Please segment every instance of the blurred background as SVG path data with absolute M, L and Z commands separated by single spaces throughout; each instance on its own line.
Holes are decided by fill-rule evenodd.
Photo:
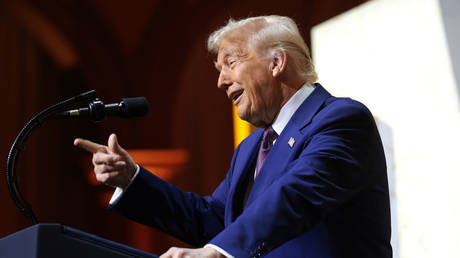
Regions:
M 106 206 L 112 192 L 111 188 L 97 184 L 92 176 L 91 156 L 72 146 L 74 137 L 83 137 L 105 144 L 110 133 L 117 133 L 121 145 L 130 151 L 138 162 L 159 172 L 162 177 L 177 184 L 183 189 L 209 195 L 224 177 L 229 166 L 234 147 L 233 136 L 232 107 L 225 94 L 216 88 L 218 75 L 213 63 L 215 57 L 206 51 L 206 39 L 211 32 L 224 24 L 230 17 L 239 18 L 258 15 L 277 14 L 290 16 L 298 23 L 305 39 L 310 45 L 310 28 L 366 1 L 360 0 L 292 0 L 280 1 L 148 0 L 127 1 L 123 0 L 0 0 L 0 84 L 3 100 L 1 111 L 0 166 L 4 170 L 9 149 L 18 132 L 33 115 L 51 105 L 90 89 L 95 89 L 99 97 L 106 103 L 118 102 L 122 97 L 146 96 L 150 104 L 150 112 L 147 117 L 128 120 L 113 118 L 97 123 L 81 120 L 50 121 L 33 133 L 21 155 L 18 168 L 19 184 L 26 198 L 31 204 L 40 222 L 60 223 L 154 253 L 162 253 L 172 245 L 187 246 L 160 232 L 127 220 L 106 210 Z M 0 201 L 2 206 L 0 216 L 0 238 L 29 226 L 28 222 L 18 211 L 9 196 L 3 171 L 0 178 Z
M 130 152 L 137 162 L 186 191 L 193 191 L 203 195 L 210 195 L 227 173 L 235 144 L 248 128 L 235 126 L 231 105 L 225 94 L 216 88 L 218 75 L 213 63 L 215 57 L 206 51 L 206 41 L 209 34 L 226 23 L 227 19 L 272 14 L 291 16 L 298 24 L 302 34 L 312 51 L 320 82 L 334 95 L 352 97 L 366 104 L 375 116 L 385 148 L 390 184 L 394 257 L 460 257 L 460 187 L 460 164 L 459 160 L 460 132 L 460 4 L 459 0 L 256 0 L 252 1 L 188 0 L 179 1 L 149 0 L 124 1 L 120 0 L 0 0 L 0 85 L 4 98 L 1 110 L 0 187 L 0 238 L 29 226 L 8 195 L 4 173 L 8 151 L 18 132 L 33 115 L 51 105 L 93 88 L 106 104 L 116 102 L 125 97 L 145 96 L 150 102 L 150 112 L 146 117 L 127 120 L 111 118 L 99 123 L 82 120 L 49 121 L 31 136 L 19 161 L 19 185 L 41 222 L 60 223 L 150 252 L 161 254 L 171 246 L 188 246 L 158 231 L 125 219 L 105 209 L 114 189 L 97 184 L 92 174 L 91 155 L 72 146 L 75 137 L 82 137 L 105 144 L 110 133 L 117 133 L 121 145 Z

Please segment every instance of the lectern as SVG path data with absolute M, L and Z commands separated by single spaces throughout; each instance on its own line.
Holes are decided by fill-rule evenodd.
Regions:
M 37 224 L 12 234 L 0 239 L 0 258 L 60 258 L 64 257 L 69 258 L 114 258 L 137 257 L 158 257 L 158 256 L 118 243 L 66 226 L 58 224 Z
M 148 111 L 148 104 L 145 98 L 141 97 L 137 98 L 125 99 L 119 103 L 106 105 L 96 97 L 95 91 L 91 90 L 51 106 L 40 112 L 31 119 L 18 134 L 10 150 L 7 161 L 6 176 L 8 188 L 12 199 L 23 215 L 28 219 L 32 226 L 0 239 L 0 258 L 27 258 L 31 257 L 38 258 L 66 257 L 71 258 L 90 258 L 153 257 L 157 256 L 111 241 L 65 226 L 57 224 L 40 224 L 29 203 L 25 199 L 19 188 L 16 171 L 19 154 L 24 148 L 26 141 L 34 129 L 37 128 L 49 119 L 64 118 L 75 116 L 86 116 L 95 121 L 101 121 L 107 116 L 118 116 L 126 118 L 145 115 Z M 92 100 L 87 107 L 75 110 L 59 112 L 62 108 L 67 108 L 81 102 Z

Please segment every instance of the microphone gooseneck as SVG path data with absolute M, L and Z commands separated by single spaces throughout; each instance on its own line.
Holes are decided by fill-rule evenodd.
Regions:
M 38 219 L 32 209 L 32 206 L 27 202 L 18 185 L 18 177 L 16 173 L 17 164 L 21 151 L 24 149 L 26 141 L 34 130 L 52 117 L 55 112 L 84 101 L 88 101 L 96 98 L 96 94 L 94 90 L 83 93 L 71 98 L 58 103 L 47 108 L 36 115 L 29 121 L 19 133 L 12 145 L 7 159 L 6 176 L 6 181 L 11 198 L 20 211 L 27 219 L 32 226 L 38 223 Z
M 18 178 L 16 171 L 18 160 L 21 153 L 25 146 L 25 143 L 33 131 L 48 120 L 58 118 L 81 117 L 86 117 L 95 121 L 101 121 L 108 116 L 118 116 L 124 118 L 136 117 L 148 114 L 148 102 L 144 97 L 130 98 L 125 98 L 120 102 L 106 105 L 96 97 L 96 91 L 92 90 L 84 93 L 58 103 L 47 108 L 36 115 L 29 121 L 19 133 L 12 145 L 8 155 L 6 171 L 6 179 L 9 192 L 12 199 L 20 211 L 27 219 L 32 226 L 39 222 L 37 217 L 33 211 L 31 206 L 26 200 L 19 187 Z M 91 101 L 87 107 L 61 112 L 60 111 L 75 105 L 74 104 Z

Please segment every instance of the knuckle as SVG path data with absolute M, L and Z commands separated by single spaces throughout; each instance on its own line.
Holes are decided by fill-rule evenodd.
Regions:
M 97 153 L 93 155 L 93 162 L 96 164 L 100 164 L 104 163 L 104 157 L 102 153 Z
M 120 155 L 115 155 L 113 159 L 113 162 L 116 162 L 125 161 L 125 157 Z
M 114 163 L 118 161 L 119 159 L 118 155 L 111 155 L 108 160 L 112 163 Z
M 92 162 L 93 164 L 97 164 L 97 154 L 93 154 L 92 158 Z
M 105 172 L 106 168 L 106 166 L 102 164 L 98 164 L 100 165 L 96 165 L 95 168 L 95 173 L 98 174 L 103 174 Z
M 177 253 L 178 249 L 177 247 L 172 247 L 170 248 L 169 248 L 168 252 L 173 253 Z
M 182 249 L 177 248 L 176 252 L 175 250 L 176 257 L 183 257 L 185 254 L 184 250 Z
M 107 182 L 109 180 L 109 176 L 106 172 L 105 174 L 101 174 L 101 179 L 102 177 L 103 182 Z
M 103 177 L 103 175 L 101 174 L 96 174 L 96 177 L 97 181 L 101 182 L 102 184 L 104 182 Z
M 101 168 L 102 167 L 104 172 L 106 172 L 110 171 L 112 166 L 104 163 L 105 164 L 101 164 Z
M 103 173 L 105 173 L 109 172 L 113 170 L 112 167 L 112 166 L 105 164 L 102 165 L 103 169 Z
M 94 168 L 94 172 L 96 175 L 101 173 L 101 166 L 99 165 L 95 165 Z
M 127 167 L 127 163 L 125 161 L 121 161 L 119 162 L 118 163 L 118 167 L 125 169 Z

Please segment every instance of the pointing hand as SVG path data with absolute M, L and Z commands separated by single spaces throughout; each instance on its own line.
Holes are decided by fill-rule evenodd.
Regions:
M 98 144 L 85 139 L 77 138 L 74 141 L 74 145 L 87 151 L 93 153 L 92 162 L 94 166 L 94 172 L 98 181 L 110 186 L 124 188 L 128 186 L 136 170 L 136 166 L 133 160 L 126 150 L 123 149 L 118 143 L 117 137 L 115 134 L 111 134 L 108 140 L 108 146 Z

